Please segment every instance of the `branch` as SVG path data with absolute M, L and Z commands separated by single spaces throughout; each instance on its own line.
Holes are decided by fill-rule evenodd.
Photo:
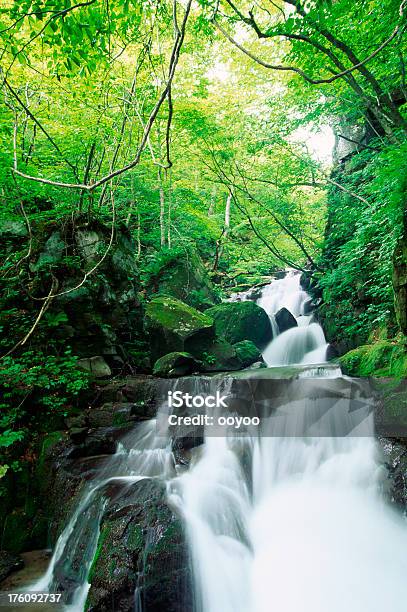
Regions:
M 141 157 L 148 140 L 149 134 L 162 105 L 167 98 L 172 84 L 179 58 L 185 35 L 186 26 L 192 4 L 192 0 L 188 0 L 185 10 L 184 17 L 173 47 L 170 60 L 169 73 L 166 85 L 163 90 L 147 121 L 137 153 L 133 160 L 123 167 L 113 171 L 95 182 L 89 184 L 83 183 L 67 183 L 28 175 L 18 170 L 13 169 L 13 172 L 19 176 L 37 182 L 63 188 L 85 190 L 90 192 L 103 185 L 114 178 L 128 171 L 139 164 Z
M 76 168 L 69 160 L 64 157 L 64 155 L 59 146 L 56 142 L 30 110 L 10 84 L 4 75 L 3 83 L 7 88 L 23 109 L 28 117 L 36 124 L 46 137 L 51 143 L 62 158 L 73 171 L 76 177 Z M 13 171 L 18 174 L 20 173 L 15 166 Z
M 314 85 L 331 83 L 350 74 L 361 67 L 372 59 L 397 36 L 401 29 L 399 25 L 395 28 L 390 37 L 383 42 L 380 46 L 367 57 L 353 66 L 338 73 L 334 73 L 333 77 L 325 78 L 315 79 L 306 74 L 303 70 L 293 66 L 289 66 L 269 64 L 256 56 L 231 37 L 225 29 L 213 18 L 212 22 L 219 30 L 232 44 L 257 63 L 266 68 L 281 71 L 289 71 L 297 73 L 308 82 Z M 242 18 L 244 22 L 252 26 L 260 38 L 270 38 L 273 36 L 282 36 L 286 38 L 300 40 L 308 42 L 326 54 L 328 50 L 306 37 L 299 35 L 283 33 L 279 33 L 267 34 L 259 30 L 255 21 L 251 18 Z M 229 5 L 231 3 L 227 0 Z M 239 16 L 242 14 L 238 12 Z
M 29 331 L 24 338 L 19 341 L 6 353 L 0 357 L 2 359 L 8 356 L 12 353 L 19 347 L 24 345 L 31 336 L 35 330 L 41 319 L 44 314 L 49 306 L 51 299 L 54 297 L 53 292 L 57 286 L 57 280 L 53 277 L 51 288 L 46 298 L 44 298 L 44 302 L 36 318 L 34 323 Z

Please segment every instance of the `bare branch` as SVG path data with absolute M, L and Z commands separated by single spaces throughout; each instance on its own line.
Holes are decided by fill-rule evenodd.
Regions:
M 90 184 L 82 183 L 67 183 L 60 181 L 55 181 L 39 177 L 35 177 L 24 173 L 18 170 L 13 170 L 14 174 L 33 181 L 64 188 L 85 190 L 90 192 L 133 168 L 139 164 L 142 154 L 148 141 L 149 134 L 162 105 L 167 98 L 172 84 L 179 58 L 185 35 L 186 26 L 192 4 L 192 0 L 188 0 L 185 10 L 183 20 L 176 38 L 172 51 L 170 61 L 168 78 L 166 84 L 147 121 L 137 153 L 133 160 L 126 165 L 109 173 L 100 179 Z

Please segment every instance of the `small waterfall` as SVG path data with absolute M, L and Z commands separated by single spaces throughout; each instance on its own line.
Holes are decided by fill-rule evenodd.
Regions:
M 68 607 L 75 612 L 83 611 L 89 587 L 87 577 L 96 550 L 101 519 L 110 495 L 118 489 L 129 488 L 141 479 L 158 476 L 168 478 L 175 475 L 173 459 L 171 451 L 171 442 L 162 430 L 157 436 L 156 419 L 135 426 L 134 430 L 124 436 L 118 445 L 116 453 L 110 457 L 105 465 L 86 487 L 77 506 L 57 541 L 47 572 L 38 580 L 29 586 L 32 591 L 51 592 L 64 592 Z M 80 567 L 73 571 L 75 565 Z
M 264 288 L 260 297 L 257 302 L 268 314 L 272 323 L 273 339 L 266 347 L 263 352 L 263 358 L 268 366 L 277 366 L 295 364 L 317 364 L 326 362 L 326 355 L 327 343 L 321 326 L 312 320 L 312 316 L 304 313 L 305 305 L 311 298 L 300 286 L 300 273 L 290 270 L 284 278 L 272 282 Z M 282 308 L 286 308 L 296 319 L 297 326 L 280 333 L 275 317 L 276 313 Z

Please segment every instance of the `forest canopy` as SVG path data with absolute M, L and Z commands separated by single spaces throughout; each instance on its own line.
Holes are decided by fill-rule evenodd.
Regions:
M 312 269 L 327 303 L 336 302 L 334 327 L 346 325 L 349 337 L 366 337 L 373 326 L 396 328 L 391 280 L 393 252 L 403 233 L 405 174 L 405 2 L 347 1 L 216 1 L 62 0 L 5 0 L 0 10 L 0 46 L 2 83 L 0 177 L 3 218 L 23 218 L 31 229 L 46 220 L 58 220 L 70 215 L 95 215 L 109 225 L 125 223 L 137 243 L 135 256 L 144 279 L 163 262 L 196 247 L 220 288 L 258 282 L 277 269 L 293 267 L 302 271 Z M 22 254 L 17 253 L 5 262 L 5 276 L 13 274 Z M 355 320 L 352 300 L 356 289 L 365 301 Z M 335 139 L 333 167 L 330 156 Z

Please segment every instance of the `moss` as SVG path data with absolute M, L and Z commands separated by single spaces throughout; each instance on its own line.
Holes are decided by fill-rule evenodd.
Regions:
M 42 444 L 37 463 L 36 470 L 36 476 L 38 480 L 46 481 L 46 461 L 49 456 L 51 449 L 62 440 L 65 434 L 61 431 L 57 431 L 47 434 L 43 439 Z
M 168 253 L 161 266 L 152 274 L 148 284 L 151 289 L 161 295 L 166 295 L 177 298 L 200 310 L 204 310 L 220 302 L 217 292 L 213 286 L 203 262 L 200 256 L 194 249 L 188 252 L 173 252 L 172 258 Z
M 242 363 L 238 357 L 236 350 L 229 342 L 222 338 L 218 338 L 210 344 L 201 348 L 196 354 L 202 363 L 201 370 L 205 372 L 220 371 L 235 371 L 241 369 Z
M 257 347 L 251 340 L 245 340 L 234 344 L 234 348 L 236 352 L 239 359 L 244 367 L 249 366 L 257 361 L 261 360 L 261 353 Z
M 340 364 L 344 371 L 349 375 L 365 377 L 367 376 L 400 378 L 407 377 L 407 355 L 405 341 L 401 340 L 380 340 L 372 344 L 361 346 L 347 353 L 339 359 Z
M 94 556 L 89 570 L 87 579 L 90 584 L 94 577 L 98 561 L 101 554 L 105 542 L 108 536 L 110 531 L 109 527 L 104 527 L 101 532 L 98 539 L 97 548 Z
M 134 551 L 141 550 L 144 545 L 144 537 L 142 528 L 140 525 L 136 525 L 130 529 L 127 540 L 127 545 L 129 549 Z
M 17 509 L 7 515 L 4 525 L 1 543 L 1 548 L 2 548 L 13 553 L 19 553 L 28 549 L 30 542 L 30 524 L 26 514 L 23 509 Z
M 234 344 L 244 340 L 250 340 L 259 347 L 263 346 L 267 341 L 271 339 L 272 333 L 271 325 L 268 315 L 263 309 L 253 302 L 249 301 L 220 304 L 206 311 L 206 314 L 214 318 L 216 333 L 229 342 Z
M 146 327 L 149 333 L 151 356 L 154 361 L 168 353 L 175 352 L 188 352 L 195 355 L 212 341 L 215 333 L 213 322 L 211 318 L 201 313 L 179 300 L 167 297 L 159 297 L 154 299 L 148 304 L 146 312 Z
M 190 353 L 184 352 L 171 352 L 157 360 L 154 365 L 153 372 L 156 376 L 170 377 L 183 376 L 198 370 L 200 364 Z
M 154 299 L 148 304 L 146 312 L 147 318 L 152 325 L 159 325 L 180 335 L 186 337 L 197 328 L 207 327 L 210 328 L 213 324 L 213 320 L 209 317 L 177 299 L 163 296 Z

